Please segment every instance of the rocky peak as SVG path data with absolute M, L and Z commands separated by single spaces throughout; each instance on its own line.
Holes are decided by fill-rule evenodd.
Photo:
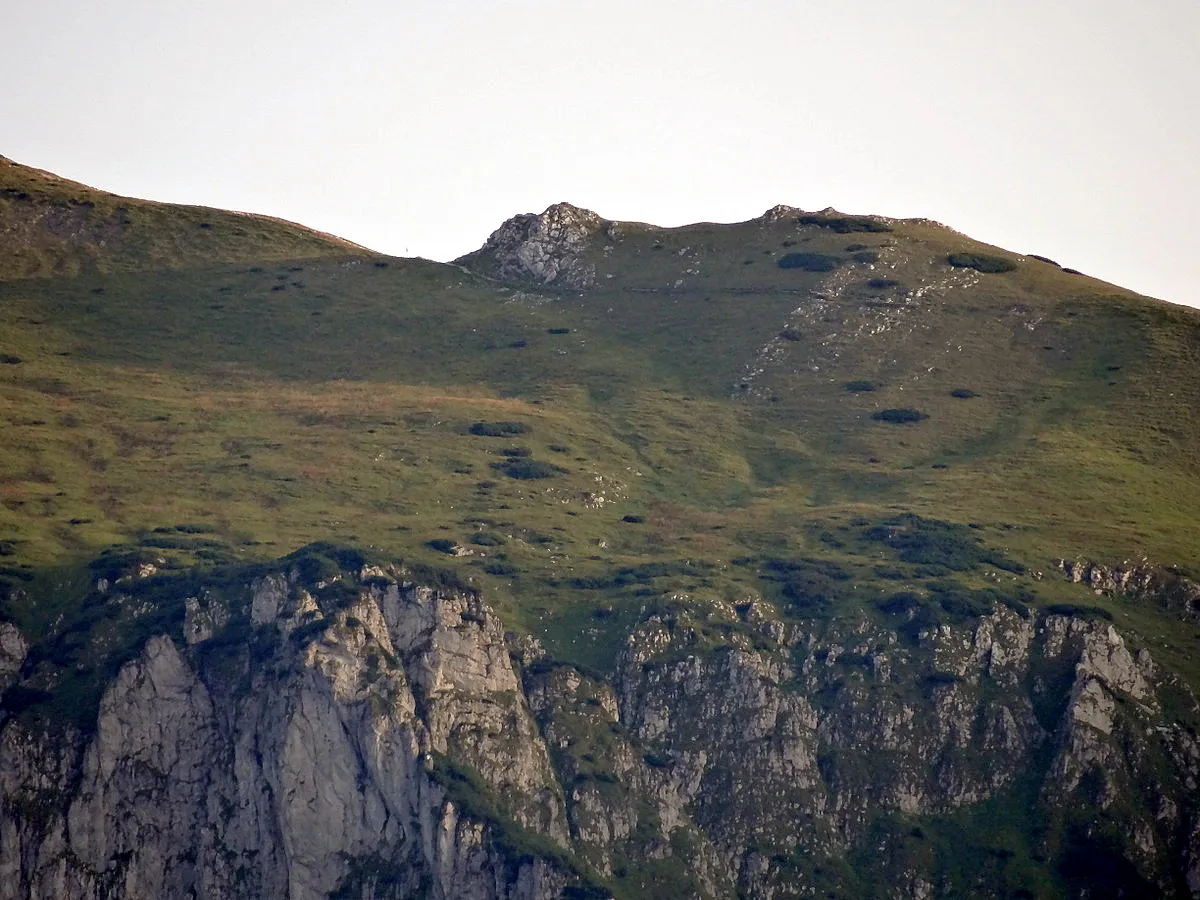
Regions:
M 784 204 L 777 204 L 766 211 L 759 218 L 765 223 L 769 224 L 800 215 L 803 211 L 797 208 Z
M 515 216 L 503 223 L 488 239 L 483 248 L 457 261 L 483 270 L 502 279 L 529 281 L 580 289 L 590 287 L 595 282 L 595 267 L 587 261 L 586 254 L 592 237 L 609 223 L 594 212 L 561 201 L 539 214 L 528 213 Z

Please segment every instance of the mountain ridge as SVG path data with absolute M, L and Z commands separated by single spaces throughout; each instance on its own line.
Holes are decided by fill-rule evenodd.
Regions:
M 351 242 L 276 217 L 122 197 L 0 156 L 0 233 L 4 234 L 5 258 L 0 264 L 0 278 L 37 277 L 160 267 L 168 268 L 239 259 L 266 259 L 373 252 Z M 188 243 L 203 241 L 193 248 Z

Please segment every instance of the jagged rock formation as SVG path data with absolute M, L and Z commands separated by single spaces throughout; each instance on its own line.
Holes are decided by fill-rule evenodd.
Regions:
M 1125 563 L 1117 567 L 1087 560 L 1058 560 L 1058 566 L 1072 582 L 1086 584 L 1099 594 L 1111 596 L 1126 596 L 1134 600 L 1154 603 L 1165 611 L 1184 619 L 1193 620 L 1200 618 L 1200 584 L 1176 568 L 1156 566 L 1146 561 L 1137 564 Z
M 610 223 L 593 212 L 565 203 L 549 206 L 542 214 L 523 214 L 512 217 L 493 232 L 481 249 L 455 261 L 505 280 L 531 280 L 543 284 L 576 289 L 588 288 L 596 282 L 595 265 L 587 259 L 590 239 Z
M 379 583 L 363 590 L 335 614 L 325 614 L 295 573 L 270 575 L 255 582 L 245 609 L 231 611 L 235 630 L 205 637 L 189 627 L 189 647 L 167 635 L 154 635 L 104 692 L 92 734 L 71 730 L 57 736 L 10 721 L 2 731 L 0 895 L 8 897 L 326 897 L 341 889 L 358 897 L 554 897 L 570 874 L 536 857 L 509 863 L 488 843 L 486 821 L 466 816 L 434 776 L 435 759 L 449 754 L 507 799 L 514 824 L 553 849 L 567 841 L 562 798 L 508 658 L 499 626 L 476 598 L 391 582 L 381 573 L 367 573 Z
M 6 714 L 0 734 L 0 897 L 404 897 L 530 898 L 607 896 L 600 883 L 648 866 L 660 877 L 650 895 L 769 898 L 812 894 L 845 857 L 869 853 L 859 876 L 919 896 L 959 891 L 926 828 L 984 806 L 1036 827 L 1005 852 L 1061 862 L 1083 887 L 1103 879 L 1127 892 L 1200 892 L 1200 741 L 1183 720 L 1196 718 L 1195 698 L 1103 619 L 999 609 L 972 622 L 891 629 L 865 618 L 799 625 L 782 623 L 765 602 L 734 611 L 693 605 L 648 615 L 634 628 L 612 678 L 548 660 L 536 642 L 505 635 L 494 614 L 470 590 L 418 587 L 396 569 L 365 566 L 312 579 L 295 567 L 260 576 L 238 598 L 180 597 L 180 631 L 150 636 L 104 691 L 92 729 L 62 728 L 30 716 Z M 27 651 L 14 628 L 0 632 L 4 677 L 19 674 Z M 730 614 L 742 624 L 714 645 L 710 622 Z M 1006 885 L 980 877 L 971 894 L 1003 897 Z M 1075 871 L 1102 858 L 1102 873 Z M 926 857 L 903 848 L 927 842 Z

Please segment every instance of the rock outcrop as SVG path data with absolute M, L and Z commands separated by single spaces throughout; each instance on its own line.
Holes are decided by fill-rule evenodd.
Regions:
M 610 224 L 595 213 L 566 203 L 558 203 L 549 207 L 541 214 L 522 214 L 509 219 L 493 232 L 481 249 L 455 262 L 469 265 L 474 269 L 504 280 L 528 281 L 572 289 L 585 289 L 592 286 L 596 279 L 595 265 L 587 258 L 592 238 Z
M 1072 582 L 1086 584 L 1099 594 L 1117 597 L 1123 596 L 1135 601 L 1150 602 L 1180 618 L 1193 621 L 1200 618 L 1200 583 L 1175 568 L 1156 566 L 1144 560 L 1139 563 L 1126 562 L 1115 566 L 1088 560 L 1058 560 L 1058 566 Z
M 379 578 L 338 611 L 322 606 L 295 574 L 280 573 L 256 580 L 245 608 L 223 611 L 242 631 L 209 636 L 189 622 L 189 646 L 165 634 L 151 637 L 138 657 L 123 667 L 100 701 L 94 733 L 51 734 L 12 720 L 5 723 L 0 768 L 4 840 L 0 845 L 1 897 L 327 897 L 340 890 L 356 896 L 522 898 L 556 897 L 571 873 L 536 857 L 514 864 L 491 846 L 491 824 L 457 804 L 434 760 L 452 757 L 504 801 L 513 829 L 554 849 L 567 841 L 562 796 L 507 655 L 499 625 L 475 598 Z
M 470 589 L 421 587 L 396 568 L 370 566 L 313 576 L 296 566 L 257 576 L 239 593 L 211 591 L 179 598 L 178 629 L 152 633 L 104 689 L 91 727 L 76 727 L 6 701 L 0 740 L 0 897 L 338 897 L 529 898 L 639 896 L 775 898 L 885 885 L 901 894 L 1007 896 L 1050 881 L 1077 894 L 1106 884 L 1132 895 L 1190 896 L 1200 890 L 1200 745 L 1195 698 L 1104 619 L 1001 608 L 972 620 L 899 630 L 869 616 L 786 623 L 761 602 L 734 610 L 681 602 L 669 612 L 648 612 L 633 629 L 611 677 L 554 661 L 532 640 L 505 633 L 491 610 Z M 0 625 L 0 671 L 10 683 L 32 675 L 23 638 Z M 989 877 L 960 873 L 951 856 L 983 852 Z M 1009 823 L 985 833 L 971 824 L 977 815 Z

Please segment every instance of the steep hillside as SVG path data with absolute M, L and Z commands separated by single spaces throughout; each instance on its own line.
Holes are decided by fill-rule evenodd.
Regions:
M 92 226 L 126 202 L 10 164 L 4 216 L 23 203 L 91 223 L 62 230 L 48 214 L 0 234 L 19 266 L 0 279 L 0 621 L 0 796 L 19 833 L 0 853 L 22 890 L 80 896 L 163 894 L 401 897 L 891 896 L 1065 896 L 1200 892 L 1197 709 L 1200 530 L 1200 315 L 1102 283 L 1043 259 L 989 247 L 936 223 L 777 207 L 746 223 L 666 228 L 614 221 L 564 203 L 505 222 L 479 250 L 450 265 L 377 256 L 293 226 L 255 218 L 258 238 L 224 232 L 243 216 L 155 204 L 132 205 L 120 238 L 98 237 Z M 153 788 L 138 773 L 141 759 L 186 758 L 224 800 L 209 802 L 161 766 Z M 168 821 L 137 799 L 150 790 L 179 801 Z M 165 835 L 155 850 L 135 850 L 147 828 Z M 68 748 L 45 763 L 47 740 Z
M 220 261 L 226 262 L 367 253 L 364 249 L 344 240 L 271 217 L 204 208 L 166 204 L 121 197 L 0 157 L 0 279 L 182 267 Z

